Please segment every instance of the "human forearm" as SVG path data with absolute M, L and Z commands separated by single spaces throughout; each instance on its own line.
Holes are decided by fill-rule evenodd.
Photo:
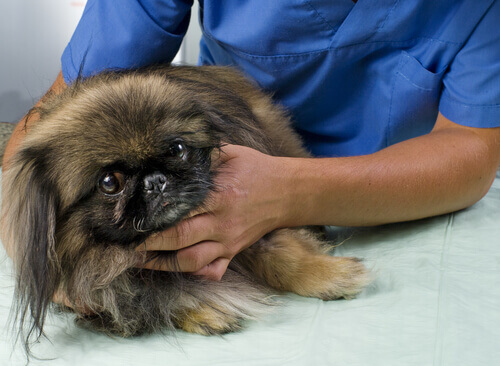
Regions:
M 494 178 L 500 157 L 498 137 L 498 131 L 478 131 L 485 136 L 476 134 L 469 129 L 458 127 L 440 116 L 435 129 L 429 134 L 391 146 L 374 154 L 356 157 L 323 159 L 288 159 L 282 163 L 287 167 L 286 183 L 291 189 L 288 193 L 289 213 L 284 215 L 284 225 L 322 224 L 348 226 L 364 226 L 417 219 L 454 211 L 470 206 L 481 198 L 488 190 Z

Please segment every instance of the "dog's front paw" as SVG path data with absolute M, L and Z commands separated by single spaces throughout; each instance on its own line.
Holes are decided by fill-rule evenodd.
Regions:
M 358 294 L 371 282 L 371 278 L 370 274 L 364 265 L 357 258 L 339 257 L 333 257 L 326 255 L 321 256 L 317 256 L 313 259 L 314 265 L 309 266 L 306 272 L 304 271 L 299 281 L 296 282 L 292 291 L 304 296 L 315 297 L 325 300 L 332 300 L 341 298 L 352 299 Z
M 318 297 L 324 300 L 331 300 L 340 298 L 351 299 L 360 293 L 372 280 L 372 278 L 369 272 L 359 259 L 355 258 L 341 257 L 332 257 L 334 264 L 328 277 L 330 277 L 330 281 L 326 281 L 324 290 L 320 292 Z

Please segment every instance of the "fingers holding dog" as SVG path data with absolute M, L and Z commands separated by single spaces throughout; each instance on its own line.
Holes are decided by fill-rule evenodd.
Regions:
M 195 216 L 181 222 L 176 226 L 161 232 L 155 234 L 147 238 L 145 242 L 136 248 L 137 251 L 170 251 L 179 250 L 189 246 L 203 241 L 212 240 L 217 240 L 217 230 L 213 223 L 213 219 L 210 214 L 204 214 Z M 196 231 L 192 229 L 196 227 Z
M 219 280 L 225 271 L 229 262 L 234 255 L 230 250 L 221 243 L 212 241 L 205 241 L 197 244 L 192 245 L 177 251 L 176 260 L 165 260 L 161 257 L 154 257 L 150 260 L 146 259 L 144 263 L 140 266 L 147 269 L 166 271 L 171 271 L 188 272 L 197 275 L 203 276 L 210 279 Z
M 230 259 L 221 257 L 215 260 L 197 271 L 192 273 L 193 275 L 202 276 L 210 280 L 216 281 L 220 281 L 226 270 L 230 262 Z
M 212 280 L 220 280 L 225 272 L 232 258 L 242 250 L 260 238 L 264 233 L 248 231 L 247 223 L 243 220 L 239 221 L 234 219 L 220 220 L 217 215 L 206 213 L 184 220 L 175 227 L 148 238 L 145 243 L 139 246 L 136 250 L 146 253 L 145 262 L 138 264 L 139 267 L 155 270 L 186 272 Z M 166 260 L 164 256 L 155 256 L 160 252 L 168 252 L 177 250 L 176 261 Z M 149 255 L 152 259 L 148 260 Z

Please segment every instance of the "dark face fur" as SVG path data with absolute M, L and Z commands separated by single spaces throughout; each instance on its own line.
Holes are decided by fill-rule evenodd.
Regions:
M 161 230 L 173 225 L 203 201 L 211 187 L 210 157 L 212 152 L 219 144 L 219 137 L 209 129 L 210 118 L 194 100 L 185 97 L 181 100 L 178 94 L 183 92 L 171 87 L 159 92 L 157 84 L 154 96 L 149 88 L 144 88 L 144 81 L 154 84 L 156 80 L 110 80 L 103 92 L 101 84 L 97 94 L 92 86 L 75 94 L 70 104 L 58 106 L 57 113 L 48 113 L 37 128 L 43 128 L 43 133 L 51 134 L 42 123 L 55 124 L 51 129 L 53 136 L 49 136 L 38 146 L 33 146 L 22 152 L 23 158 L 37 161 L 37 166 L 52 170 L 49 176 L 49 184 L 56 186 L 62 198 L 57 219 L 58 225 L 77 220 L 80 228 L 97 244 L 136 245 L 153 232 Z M 92 104 L 92 108 L 85 109 L 81 104 Z M 56 123 L 60 116 L 64 117 L 63 121 Z M 135 81 L 140 87 L 133 87 Z M 56 175 L 50 182 L 51 175 Z
M 81 199 L 70 207 L 68 213 L 82 217 L 82 225 L 93 237 L 97 243 L 116 243 L 122 245 L 136 245 L 152 233 L 170 227 L 176 223 L 193 209 L 200 205 L 211 187 L 210 154 L 213 147 L 196 147 L 189 141 L 189 134 L 180 133 L 162 138 L 160 136 L 149 143 L 149 149 L 155 150 L 154 156 L 145 156 L 140 162 L 133 159 L 117 159 L 109 164 L 101 164 L 97 174 L 92 177 L 95 183 L 91 190 L 80 192 Z

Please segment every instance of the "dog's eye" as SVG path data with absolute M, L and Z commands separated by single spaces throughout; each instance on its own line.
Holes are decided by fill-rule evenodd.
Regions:
M 184 160 L 187 156 L 187 150 L 185 146 L 182 142 L 177 141 L 172 144 L 169 148 L 169 155 L 176 158 Z
M 114 195 L 120 193 L 122 190 L 123 192 L 125 180 L 123 174 L 116 172 L 107 173 L 102 176 L 99 182 L 99 189 L 104 193 L 110 195 Z

